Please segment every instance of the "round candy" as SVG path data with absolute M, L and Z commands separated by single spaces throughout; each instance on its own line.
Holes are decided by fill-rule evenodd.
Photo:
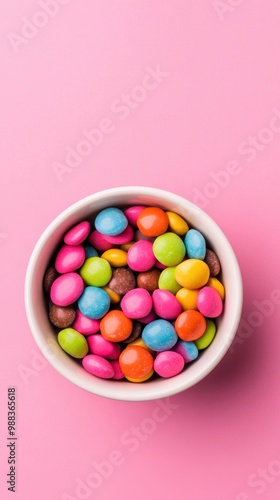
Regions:
M 93 247 L 100 251 L 104 251 L 113 247 L 113 244 L 108 242 L 105 238 L 103 234 L 96 230 L 94 230 L 90 235 L 88 239 L 89 239 L 89 241 Z
M 160 270 L 153 268 L 155 269 L 147 270 L 149 271 L 139 273 L 137 277 L 137 286 L 140 288 L 144 288 L 151 293 L 158 288 L 158 283 L 159 277 L 161 273 Z
M 100 211 L 97 215 L 95 221 L 95 228 L 102 234 L 110 236 L 114 236 L 119 234 L 123 232 L 128 225 L 128 221 L 123 212 L 119 208 L 113 207 L 109 207 Z
M 113 273 L 112 278 L 108 284 L 108 287 L 118 294 L 123 295 L 124 295 L 129 291 L 135 288 L 136 282 L 135 277 L 131 270 L 130 270 L 126 268 L 118 268 L 113 271 Z
M 225 289 L 222 283 L 215 277 L 210 277 L 206 285 L 211 287 L 215 289 L 219 294 L 220 295 L 222 300 L 224 300 L 225 296 Z
M 206 348 L 210 345 L 213 340 L 215 336 L 216 331 L 216 327 L 215 323 L 211 320 L 210 319 L 206 319 L 206 329 L 204 333 L 199 339 L 195 340 L 195 344 L 198 350 L 201 350 Z
M 134 271 L 142 272 L 146 271 L 150 269 L 155 265 L 156 261 L 153 251 L 153 245 L 151 242 L 144 240 L 139 240 L 130 247 L 127 254 L 127 262 L 130 268 Z
M 134 232 L 131 226 L 129 224 L 120 234 L 113 236 L 107 236 L 109 235 L 104 236 L 106 240 L 110 243 L 114 245 L 121 245 L 129 243 L 133 238 L 134 236 Z
M 118 342 L 122 341 L 126 339 L 131 335 L 133 328 L 133 324 L 132 320 L 125 315 L 122 311 L 118 310 L 111 310 L 101 319 L 100 326 L 100 330 L 103 337 L 107 340 L 113 342 Z
M 65 328 L 69 327 L 74 321 L 76 316 L 76 312 L 73 306 L 69 306 L 63 307 L 53 304 L 50 309 L 49 314 L 49 318 L 52 324 L 58 328 L 64 329 Z
M 197 307 L 200 312 L 205 316 L 210 318 L 214 318 L 219 316 L 222 312 L 223 308 L 223 303 L 221 298 L 218 292 L 213 288 L 208 286 L 204 286 L 199 292 L 197 299 Z
M 139 322 L 146 324 L 147 324 L 157 319 L 158 318 L 154 311 L 152 309 L 146 316 L 139 318 Z
M 127 262 L 127 252 L 121 249 L 117 248 L 113 248 L 113 249 L 106 250 L 101 256 L 103 258 L 108 261 L 111 266 L 116 267 L 121 267 L 126 266 Z
M 195 229 L 190 229 L 187 233 L 184 239 L 188 257 L 194 259 L 202 259 L 202 261 L 205 257 L 206 251 L 206 242 L 204 237 L 200 232 Z
M 96 334 L 94 335 L 90 335 L 87 339 L 88 344 L 89 348 L 89 351 L 93 354 L 99 355 L 105 358 L 112 360 L 118 359 L 121 351 L 119 343 L 114 342 L 114 343 L 107 340 L 100 334 Z
M 126 377 L 127 380 L 134 383 L 139 383 L 147 381 L 150 377 L 151 378 L 154 373 L 154 372 L 153 368 L 148 374 L 140 378 L 134 378 L 127 376 Z
M 188 310 L 181 313 L 177 318 L 175 322 L 175 329 L 179 337 L 183 340 L 187 341 L 191 341 L 195 340 L 203 335 L 206 329 L 206 321 L 203 315 L 198 311 Z
M 142 327 L 141 323 L 137 321 L 133 321 L 133 329 L 129 337 L 123 341 L 123 343 L 128 344 L 132 342 L 138 338 L 139 337 L 140 337 L 142 331 Z
M 167 266 L 175 266 L 179 264 L 183 259 L 186 253 L 186 249 L 184 244 L 181 238 L 177 235 L 171 232 L 166 233 L 161 235 L 156 238 L 153 244 L 153 251 L 155 256 L 159 262 Z
M 58 273 L 62 274 L 74 271 L 80 268 L 84 262 L 85 258 L 85 249 L 80 245 L 64 245 L 58 252 L 55 261 L 55 267 Z
M 88 345 L 85 337 L 78 332 L 72 328 L 68 328 L 61 330 L 58 334 L 58 342 L 62 349 L 70 355 L 75 358 L 82 359 L 88 352 Z
M 91 374 L 96 376 L 100 378 L 106 379 L 113 378 L 115 373 L 114 374 L 114 369 L 112 365 L 109 361 L 102 357 L 98 355 L 93 354 L 89 354 L 83 358 L 82 363 L 85 370 Z
M 178 265 L 175 271 L 175 277 L 178 283 L 183 287 L 190 289 L 196 289 L 200 288 L 206 284 L 209 278 L 210 274 L 209 268 L 205 262 L 199 259 L 187 259 Z
M 86 258 L 95 257 L 93 256 L 98 256 L 98 252 L 97 251 L 93 246 L 89 245 L 84 245 L 85 254 Z
M 148 350 L 140 346 L 129 346 L 124 349 L 120 355 L 119 360 L 121 370 L 126 378 L 129 377 L 135 379 L 139 381 L 144 377 L 150 374 L 153 369 L 153 365 L 154 361 L 152 356 Z
M 73 227 L 65 234 L 64 239 L 65 244 L 70 245 L 79 245 L 84 241 L 85 241 L 88 236 L 90 232 L 90 223 L 87 221 L 83 221 Z
M 182 236 L 186 234 L 189 229 L 189 227 L 186 221 L 180 216 L 176 213 L 175 212 L 167 211 L 166 214 L 168 218 L 169 226 L 170 230 L 178 235 Z
M 113 368 L 114 372 L 114 376 L 112 378 L 116 380 L 119 380 L 124 378 L 124 374 L 122 372 L 120 367 L 119 360 L 113 360 L 111 361 L 111 365 Z
M 84 288 L 84 284 L 82 279 L 80 275 L 74 272 L 73 272 L 60 275 L 53 283 L 50 290 L 50 295 L 51 301 L 55 304 L 59 306 L 67 306 L 73 303 L 80 297 L 82 293 Z
M 145 326 L 142 333 L 142 338 L 145 344 L 151 349 L 155 351 L 163 351 L 171 349 L 176 343 L 178 338 L 175 329 L 169 321 L 162 319 L 157 320 L 153 321 Z
M 198 357 L 199 352 L 198 351 L 197 342 L 198 342 L 204 337 L 202 336 L 194 342 L 189 341 L 191 342 L 184 341 L 180 339 L 178 341 L 174 347 L 173 350 L 183 356 L 185 363 L 188 363 L 194 360 Z
M 168 225 L 168 218 L 165 212 L 161 208 L 155 207 L 145 207 L 141 212 L 138 217 L 137 221 L 137 225 L 141 232 L 145 235 L 150 237 L 158 236 L 162 234 L 167 231 Z
M 182 311 L 182 306 L 173 294 L 167 290 L 156 289 L 152 294 L 153 306 L 154 312 L 160 317 L 165 319 L 172 320 L 176 318 Z
M 218 257 L 215 252 L 209 249 L 206 249 L 206 254 L 204 260 L 207 264 L 210 270 L 210 276 L 217 276 L 219 273 L 221 269 L 220 262 Z
M 109 286 L 104 286 L 106 287 L 102 287 L 108 294 L 110 298 L 110 300 L 112 304 L 116 304 L 120 302 L 121 298 L 121 295 L 112 290 Z
M 176 297 L 177 299 L 180 303 L 183 309 L 183 310 L 194 309 L 192 310 L 197 310 L 197 298 L 199 291 L 199 289 L 192 290 L 184 288 L 180 288 L 180 290 L 176 293 Z
M 49 293 L 50 291 L 51 286 L 55 280 L 58 276 L 58 274 L 54 267 L 49 267 L 51 268 L 48 268 L 44 276 L 43 281 L 43 287 L 46 293 Z
M 80 274 L 86 284 L 93 286 L 101 287 L 106 285 L 110 281 L 112 274 L 112 270 L 110 265 L 108 261 L 103 258 L 99 257 L 93 257 L 86 259 L 83 265 L 80 270 Z
M 142 211 L 142 210 L 146 208 L 145 206 L 140 205 L 137 205 L 129 207 L 123 211 L 129 223 L 136 227 L 137 225 L 137 220 L 139 215 Z
M 87 317 L 93 319 L 99 319 L 103 317 L 108 311 L 110 306 L 110 299 L 108 294 L 102 288 L 91 286 L 87 286 L 84 290 L 81 296 L 78 301 L 78 307 L 82 314 Z
M 128 318 L 137 319 L 142 318 L 146 316 L 151 312 L 152 306 L 152 298 L 148 291 L 142 288 L 135 288 L 125 294 L 121 301 L 121 307 L 124 313 Z
M 137 338 L 137 339 L 130 343 L 129 345 L 132 346 L 137 345 L 142 347 L 146 349 L 152 354 L 155 352 L 151 349 L 144 343 L 142 338 Z
M 181 287 L 178 283 L 175 278 L 175 274 L 176 266 L 171 266 L 173 267 L 168 267 L 161 272 L 159 279 L 158 286 L 160 289 L 164 289 L 169 291 L 174 294 L 176 294 Z
M 169 378 L 175 376 L 180 373 L 183 369 L 185 364 L 184 359 L 182 355 L 176 352 L 172 351 L 163 351 L 158 354 L 154 362 L 154 369 L 157 374 L 164 378 Z
M 100 321 L 96 319 L 92 319 L 87 317 L 83 315 L 79 309 L 77 309 L 76 316 L 76 318 L 73 324 L 73 328 L 83 335 L 88 335 L 93 334 L 98 332 L 100 328 Z

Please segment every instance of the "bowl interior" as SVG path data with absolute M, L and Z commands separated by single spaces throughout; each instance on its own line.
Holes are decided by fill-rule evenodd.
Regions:
M 122 187 L 99 192 L 81 200 L 67 209 L 54 220 L 43 233 L 36 245 L 31 256 L 26 274 L 25 291 L 25 302 L 28 321 L 35 340 L 42 352 L 50 362 L 59 372 L 73 383 L 90 392 L 109 398 L 131 401 L 140 401 L 165 397 L 179 392 L 192 386 L 208 374 L 220 361 L 228 349 L 235 335 L 240 318 L 242 306 L 242 281 L 238 263 L 232 248 L 224 234 L 214 221 L 202 210 L 184 198 L 169 192 L 153 188 L 141 187 Z M 186 219 L 191 225 L 202 232 L 211 248 L 216 252 L 220 259 L 222 271 L 222 280 L 226 290 L 226 297 L 223 315 L 217 322 L 217 333 L 213 342 L 205 351 L 201 351 L 199 358 L 178 375 L 169 379 L 159 379 L 151 380 L 141 384 L 134 384 L 123 380 L 119 381 L 99 379 L 86 372 L 83 367 L 59 348 L 56 339 L 56 334 L 49 321 L 42 286 L 43 277 L 48 265 L 51 256 L 67 230 L 77 223 L 84 219 L 90 219 L 93 213 L 107 206 L 131 205 L 139 204 L 159 206 L 164 209 L 176 212 Z

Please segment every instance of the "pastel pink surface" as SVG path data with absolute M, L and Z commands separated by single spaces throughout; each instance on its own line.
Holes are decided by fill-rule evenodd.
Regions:
M 141 500 L 149 490 L 149 498 L 168 500 L 174 497 L 174 483 L 178 500 L 187 496 L 193 500 L 275 500 L 279 498 L 279 473 L 280 451 L 278 442 L 280 413 L 279 380 L 280 323 L 279 198 L 280 107 L 279 25 L 280 1 L 231 1 L 125 0 L 121 2 L 88 0 L 81 1 L 14 0 L 1 3 L 1 70 L 3 74 L 1 92 L 1 185 L 0 208 L 1 296 L 3 343 L 0 370 L 1 499 L 8 500 L 14 495 L 7 490 L 8 455 L 7 440 L 7 387 L 15 386 L 17 390 L 17 488 L 15 498 L 21 500 L 78 500 L 83 497 L 105 500 L 118 496 L 125 500 Z M 34 245 L 48 224 L 68 206 L 92 192 L 121 185 L 149 185 L 172 191 L 195 202 L 209 213 L 225 232 L 237 254 L 243 275 L 245 294 L 242 321 L 235 341 L 222 362 L 206 379 L 186 392 L 166 400 L 134 403 L 107 400 L 79 389 L 56 372 L 38 349 L 28 326 L 23 303 L 23 289 L 26 267 Z M 139 470 L 146 480 L 139 481 Z

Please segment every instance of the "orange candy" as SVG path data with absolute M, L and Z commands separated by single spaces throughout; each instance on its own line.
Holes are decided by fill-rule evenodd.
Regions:
M 125 340 L 129 337 L 132 332 L 133 327 L 133 323 L 131 319 L 126 316 L 121 310 L 111 310 L 101 319 L 100 326 L 100 330 L 103 337 L 107 340 L 113 342 L 119 342 Z
M 197 339 L 201 337 L 204 333 L 206 329 L 206 320 L 204 316 L 198 311 L 194 310 L 186 310 L 180 314 L 177 318 L 175 322 L 175 329 L 178 335 L 182 340 L 187 341 L 192 341 Z
M 155 207 L 148 207 L 143 209 L 139 215 L 137 221 L 137 225 L 140 231 L 145 235 L 151 237 L 155 237 L 161 235 L 167 231 L 169 222 L 167 214 L 161 208 Z
M 133 379 L 133 381 L 144 381 L 152 375 L 153 371 L 153 359 L 152 355 L 148 351 L 148 350 L 140 346 L 134 345 L 129 345 L 124 349 L 120 355 L 119 360 L 120 366 L 123 373 L 128 379 Z

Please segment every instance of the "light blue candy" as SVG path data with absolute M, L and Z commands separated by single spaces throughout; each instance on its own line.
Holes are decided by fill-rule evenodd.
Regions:
M 190 362 L 194 360 L 198 357 L 199 352 L 197 347 L 194 342 L 189 341 L 184 341 L 180 339 L 179 339 L 173 350 L 178 353 L 182 355 L 186 363 Z
M 145 344 L 151 349 L 158 352 L 168 350 L 172 348 L 176 343 L 178 339 L 175 329 L 172 324 L 168 321 L 163 319 L 159 319 L 151 322 L 145 326 L 142 332 L 142 339 Z
M 123 212 L 119 209 L 114 207 L 110 207 L 104 209 L 99 212 L 95 220 L 95 226 L 98 231 L 103 234 L 109 236 L 115 236 L 123 232 L 128 225 L 128 221 L 126 217 Z
M 85 252 L 86 258 L 95 257 L 93 256 L 98 256 L 98 252 L 97 251 L 93 246 L 89 245 L 84 245 Z
M 87 317 L 93 319 L 99 319 L 105 315 L 109 309 L 110 305 L 110 300 L 109 296 L 106 291 L 101 288 L 92 286 L 87 286 L 84 290 L 82 294 L 78 300 L 78 307 L 82 314 Z
M 206 242 L 204 237 L 199 231 L 194 229 L 190 229 L 187 233 L 184 239 L 184 241 L 186 248 L 188 257 L 194 259 L 199 259 L 203 260 L 205 258 L 206 252 Z

